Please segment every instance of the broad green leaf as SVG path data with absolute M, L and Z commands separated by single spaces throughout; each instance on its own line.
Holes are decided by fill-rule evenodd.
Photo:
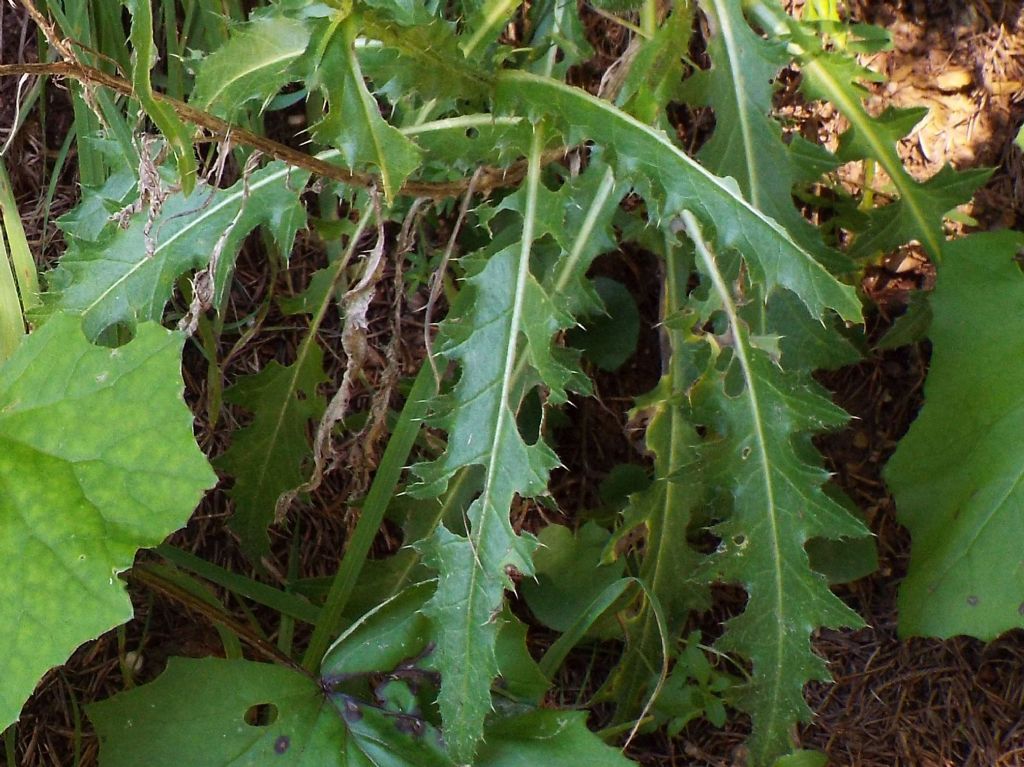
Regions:
M 900 634 L 948 637 L 962 633 L 990 640 L 1007 630 L 1024 625 L 1024 580 L 1021 576 L 1021 542 L 1024 538 L 1024 491 L 1019 480 L 1024 472 L 1024 386 L 1024 280 L 1016 257 L 1024 242 L 1019 232 L 977 234 L 948 244 L 931 301 L 932 357 L 926 384 L 924 407 L 887 466 L 886 476 L 896 501 L 900 521 L 910 530 L 912 541 L 910 568 L 900 592 Z
M 877 547 L 873 537 L 863 537 L 833 540 L 816 538 L 809 541 L 806 546 L 811 567 L 825 576 L 829 584 L 849 583 L 869 575 L 878 569 Z
M 226 288 L 242 239 L 260 223 L 269 226 L 285 253 L 289 250 L 298 225 L 305 220 L 299 198 L 309 175 L 275 162 L 226 190 L 214 190 L 200 183 L 189 197 L 172 192 L 151 222 L 147 209 L 132 215 L 125 229 L 112 223 L 93 241 L 73 239 L 56 269 L 48 274 L 49 291 L 42 296 L 48 309 L 83 315 L 85 332 L 91 339 L 110 326 L 121 323 L 131 328 L 140 321 L 161 319 L 177 279 L 187 271 L 206 265 L 219 242 L 226 237 L 215 280 L 218 300 Z
M 767 329 L 779 336 L 780 363 L 785 370 L 794 371 L 834 370 L 860 361 L 864 355 L 849 338 L 850 334 L 836 317 L 827 318 L 823 324 L 809 321 L 798 298 L 789 291 L 778 291 L 769 299 L 764 317 Z
M 541 705 L 545 694 L 551 685 L 548 679 L 541 671 L 528 646 L 527 626 L 515 617 L 506 604 L 500 618 L 501 622 L 496 643 L 496 654 L 498 658 L 500 675 L 496 685 L 502 697 L 515 699 L 522 703 L 537 706 Z
M 623 757 L 618 750 L 607 745 L 586 728 L 586 712 L 576 711 L 538 710 L 499 721 L 489 727 L 474 767 L 577 767 L 584 765 L 591 767 L 627 767 L 635 763 Z
M 623 283 L 601 276 L 594 279 L 594 287 L 603 305 L 603 310 L 581 317 L 584 328 L 570 330 L 565 341 L 571 346 L 580 350 L 583 356 L 604 371 L 616 371 L 635 353 L 640 327 L 640 314 L 635 300 Z
M 624 596 L 629 588 L 637 582 L 634 578 L 622 578 L 605 587 L 576 619 L 546 651 L 538 664 L 539 669 L 546 678 L 553 679 L 569 653 L 591 630 L 602 616 L 617 602 Z
M 78 318 L 59 314 L 27 338 L 0 370 L 0 532 L 0 577 L 6 589 L 0 612 L 3 623 L 0 700 L 0 719 L 3 727 L 17 719 L 21 706 L 45 671 L 64 661 L 78 645 L 131 618 L 132 606 L 117 574 L 131 567 L 137 549 L 154 545 L 185 523 L 204 492 L 216 480 L 192 436 L 192 415 L 183 401 L 180 362 L 183 337 L 150 323 L 139 325 L 134 341 L 115 349 L 92 346 L 83 335 Z
M 438 731 L 424 720 L 375 707 L 343 694 L 327 692 L 313 679 L 288 668 L 241 660 L 171 658 L 163 675 L 155 681 L 86 708 L 100 738 L 100 767 L 150 766 L 155 767 L 261 767 L 268 765 L 298 767 L 455 767 L 442 751 Z M 538 710 L 500 719 L 491 724 L 473 767 L 533 767 L 539 764 L 570 767 L 583 763 L 597 767 L 626 767 L 633 763 L 588 731 L 584 712 Z M 253 716 L 262 713 L 265 720 L 253 722 Z
M 190 101 L 200 108 L 230 120 L 236 117 L 242 107 L 255 100 L 260 108 L 286 84 L 299 78 L 293 65 L 305 52 L 310 41 L 310 31 L 308 25 L 300 21 L 276 15 L 257 18 L 233 32 L 227 43 L 197 61 L 195 86 Z
M 811 569 L 804 546 L 810 538 L 864 537 L 868 530 L 820 489 L 828 477 L 810 441 L 811 434 L 843 425 L 848 416 L 826 398 L 820 387 L 805 378 L 783 372 L 764 352 L 752 347 L 731 291 L 714 255 L 705 244 L 696 219 L 688 213 L 683 217 L 698 254 L 698 264 L 728 319 L 733 345 L 714 361 L 694 390 L 695 417 L 708 431 L 704 468 L 707 482 L 732 496 L 732 512 L 713 528 L 722 543 L 706 565 L 709 573 L 721 581 L 742 583 L 749 597 L 743 614 L 728 621 L 718 648 L 741 653 L 752 661 L 754 674 L 737 698 L 737 705 L 751 714 L 753 729 L 750 745 L 751 765 L 765 765 L 789 750 L 789 728 L 811 716 L 802 694 L 806 681 L 829 679 L 824 662 L 811 650 L 810 633 L 818 627 L 860 626 L 861 619 L 830 592 L 824 578 Z
M 360 30 L 357 19 L 349 17 L 340 22 L 324 22 L 314 40 L 316 55 L 310 58 L 307 82 L 309 88 L 322 90 L 329 105 L 324 118 L 313 126 L 313 132 L 318 141 L 339 149 L 347 167 L 354 168 L 369 165 L 378 168 L 384 193 L 388 200 L 393 200 L 403 182 L 420 165 L 420 152 L 416 145 L 383 119 L 376 101 L 367 89 L 354 46 Z
M 350 675 L 395 669 L 401 664 L 422 655 L 429 642 L 427 619 L 420 611 L 433 591 L 433 583 L 423 583 L 409 588 L 395 596 L 381 601 L 346 630 L 335 642 L 324 657 L 322 672 L 325 677 Z
M 932 320 L 932 305 L 926 293 L 917 291 L 910 295 L 905 311 L 896 320 L 874 347 L 878 350 L 889 350 L 916 343 L 927 337 Z
M 100 767 L 181 767 L 262 767 L 267 764 L 288 767 L 452 767 L 441 751 L 436 731 L 425 726 L 420 735 L 398 725 L 395 716 L 342 695 L 326 695 L 317 680 L 288 668 L 241 660 L 171 658 L 166 671 L 156 681 L 88 707 L 87 711 L 100 736 Z M 250 723 L 255 712 L 265 712 L 267 723 Z
M 133 94 L 167 141 L 175 157 L 179 179 L 185 194 L 191 194 L 196 184 L 197 169 L 193 142 L 193 130 L 183 122 L 169 103 L 157 100 L 152 90 L 150 72 L 157 59 L 158 52 L 153 40 L 153 28 L 152 7 L 149 0 L 122 0 L 122 4 L 130 11 L 132 19 L 129 39 L 133 48 L 132 59 L 132 78 Z
M 609 533 L 595 523 L 588 523 L 575 532 L 561 525 L 554 524 L 546 526 L 538 535 L 540 547 L 535 555 L 536 581 L 525 581 L 521 587 L 522 595 L 534 616 L 543 624 L 560 632 L 568 630 L 587 610 L 600 593 L 622 576 L 625 564 L 621 561 L 602 566 L 601 555 L 608 541 Z
M 228 450 L 215 462 L 216 467 L 234 477 L 236 484 L 227 492 L 234 502 L 234 512 L 228 524 L 239 536 L 244 550 L 255 562 L 270 550 L 267 528 L 274 519 L 278 497 L 299 486 L 308 478 L 307 467 L 312 463 L 312 450 L 308 436 L 310 424 L 318 422 L 326 406 L 325 396 L 317 390 L 329 380 L 323 369 L 323 352 L 315 342 L 301 344 L 298 359 L 286 367 L 273 360 L 256 374 L 241 378 L 224 392 L 225 401 L 250 411 L 253 416 L 251 423 L 235 432 Z
M 604 145 L 614 156 L 619 175 L 633 180 L 652 208 L 655 218 L 670 221 L 684 210 L 691 210 L 715 236 L 720 248 L 741 252 L 756 283 L 762 284 L 766 295 L 779 286 L 790 289 L 799 296 L 812 315 L 819 316 L 828 308 L 835 309 L 845 320 L 860 321 L 861 309 L 853 288 L 840 283 L 804 248 L 796 242 L 780 225 L 746 201 L 734 183 L 715 176 L 686 155 L 662 133 L 580 89 L 523 72 L 507 71 L 499 75 L 497 92 L 500 105 L 521 105 L 534 115 L 550 115 L 562 129 L 570 145 L 589 139 Z

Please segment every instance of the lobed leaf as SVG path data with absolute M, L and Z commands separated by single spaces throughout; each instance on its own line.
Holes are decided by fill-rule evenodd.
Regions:
M 810 633 L 817 627 L 862 626 L 860 618 L 831 593 L 824 578 L 812 570 L 804 546 L 812 538 L 862 537 L 868 534 L 863 525 L 820 489 L 828 477 L 810 441 L 810 434 L 841 425 L 848 419 L 813 381 L 782 371 L 765 352 L 753 347 L 715 255 L 706 247 L 694 216 L 684 213 L 687 231 L 697 247 L 699 265 L 729 320 L 732 341 L 731 356 L 714 359 L 694 391 L 694 418 L 709 430 L 704 468 L 707 481 L 732 495 L 732 513 L 713 529 L 722 542 L 706 566 L 709 573 L 722 581 L 742 583 L 749 597 L 743 614 L 727 622 L 725 634 L 717 645 L 723 650 L 740 652 L 751 660 L 754 673 L 737 704 L 751 715 L 753 726 L 750 748 L 753 765 L 768 764 L 789 750 L 789 729 L 811 715 L 802 695 L 805 682 L 829 678 L 823 661 L 811 650 Z
M 0 719 L 3 727 L 13 722 L 41 676 L 53 666 L 62 663 L 78 645 L 132 618 L 132 605 L 117 575 L 132 566 L 137 549 L 155 545 L 184 523 L 215 478 L 192 436 L 192 414 L 182 399 L 180 360 L 183 337 L 147 322 L 139 326 L 134 341 L 115 349 L 94 346 L 87 341 L 78 318 L 60 314 L 26 338 L 0 370 L 0 576 L 5 587 L 0 616 L 7 628 L 0 637 L 4 685 L 0 686 Z
M 756 35 L 747 22 L 739 3 L 723 0 L 702 0 L 701 5 L 709 25 L 708 53 L 712 63 L 710 69 L 698 72 L 686 81 L 682 96 L 715 108 L 715 131 L 696 157 L 715 174 L 735 178 L 748 202 L 784 226 L 791 236 L 823 263 L 837 263 L 838 254 L 827 252 L 819 232 L 799 212 L 793 203 L 792 193 L 799 172 L 782 138 L 781 128 L 771 116 L 775 79 L 780 69 L 789 63 L 784 44 Z
M 864 93 L 859 81 L 878 79 L 878 75 L 863 68 L 851 55 L 826 49 L 814 26 L 803 24 L 789 15 L 773 0 L 745 0 L 744 6 L 777 37 L 790 39 L 790 49 L 801 66 L 801 88 L 810 98 L 827 100 L 835 106 L 851 124 L 849 130 L 843 135 L 839 155 L 844 160 L 867 157 L 877 162 L 889 176 L 899 195 L 899 200 L 872 211 L 869 228 L 858 237 L 849 253 L 859 257 L 890 250 L 912 239 L 917 239 L 934 259 L 941 260 L 944 244 L 943 215 L 954 206 L 969 199 L 974 190 L 987 178 L 989 171 L 977 169 L 958 174 L 946 168 L 936 177 L 923 184 L 915 180 L 905 169 L 896 149 L 896 144 L 926 113 L 922 110 L 889 110 L 877 118 L 870 116 L 863 103 Z
M 309 26 L 301 21 L 277 15 L 256 18 L 235 31 L 222 46 L 198 60 L 195 70 L 196 81 L 190 101 L 198 107 L 228 120 L 235 119 L 242 108 L 254 100 L 261 107 L 287 84 L 297 79 L 295 64 L 306 51 L 311 38 Z
M 270 551 L 266 528 L 274 521 L 277 502 L 282 494 L 299 486 L 308 478 L 308 466 L 312 461 L 312 450 L 308 436 L 311 421 L 316 424 L 325 411 L 326 399 L 318 388 L 329 381 L 323 369 L 323 352 L 315 342 L 301 345 L 298 359 L 288 367 L 272 361 L 256 374 L 242 378 L 224 392 L 224 401 L 240 406 L 253 414 L 253 421 L 233 434 L 231 444 L 214 465 L 235 478 L 235 485 L 227 492 L 234 502 L 234 511 L 228 524 L 239 537 L 244 551 L 255 562 Z
M 654 479 L 647 488 L 630 496 L 618 530 L 605 554 L 612 557 L 629 535 L 642 531 L 644 543 L 639 575 L 647 590 L 642 608 L 625 623 L 628 645 L 614 676 L 617 720 L 636 718 L 663 663 L 663 645 L 674 646 L 691 611 L 706 608 L 709 598 L 707 587 L 696 578 L 703 557 L 688 543 L 693 517 L 703 501 L 706 490 L 700 469 L 701 449 L 697 430 L 683 403 L 695 379 L 689 364 L 686 346 L 691 341 L 689 328 L 667 320 L 681 310 L 693 265 L 692 258 L 671 236 L 650 236 L 645 244 L 664 258 L 665 274 L 661 312 L 663 345 L 668 351 L 667 366 L 655 389 L 638 399 L 630 418 L 643 417 L 646 422 L 645 445 L 653 457 Z M 664 613 L 668 637 L 664 637 L 651 596 Z
M 314 36 L 315 56 L 309 57 L 307 83 L 310 90 L 317 88 L 322 90 L 328 103 L 326 115 L 312 129 L 317 140 L 340 150 L 343 159 L 350 169 L 367 165 L 375 166 L 379 171 L 384 192 L 389 201 L 393 199 L 404 181 L 420 165 L 420 152 L 414 143 L 385 121 L 375 100 L 367 88 L 355 49 L 355 42 L 360 30 L 358 18 L 348 17 L 339 22 L 334 19 L 321 22 Z
M 448 744 L 456 761 L 469 762 L 482 733 L 483 719 L 491 707 L 490 684 L 498 670 L 494 649 L 497 635 L 495 616 L 499 613 L 510 572 L 532 573 L 533 538 L 514 534 L 508 515 L 515 496 L 530 497 L 543 492 L 557 458 L 541 438 L 531 445 L 521 436 L 516 419 L 523 397 L 533 386 L 544 385 L 553 401 L 564 401 L 567 388 L 582 383 L 572 357 L 553 347 L 554 336 L 572 325 L 572 313 L 593 304 L 593 298 L 584 288 L 583 277 L 591 261 L 610 241 L 606 223 L 618 199 L 613 174 L 598 162 L 576 182 L 554 192 L 540 184 L 540 153 L 544 141 L 542 128 L 536 128 L 530 152 L 530 173 L 523 189 L 505 199 L 498 210 L 521 214 L 522 226 L 510 225 L 482 252 L 463 260 L 468 274 L 442 328 L 438 351 L 461 367 L 458 383 L 434 408 L 436 424 L 448 430 L 448 448 L 438 460 L 414 467 L 421 483 L 412 491 L 423 498 L 440 494 L 455 474 L 473 465 L 482 467 L 479 495 L 468 510 L 468 538 L 440 526 L 420 548 L 439 575 L 438 591 L 426 608 L 438 640 L 438 665 L 443 680 L 439 700 Z M 568 205 L 575 192 L 582 204 Z
M 261 223 L 269 226 L 285 253 L 289 251 L 296 231 L 306 216 L 298 199 L 309 176 L 276 161 L 226 190 L 212 189 L 200 183 L 188 197 L 179 192 L 170 193 L 152 220 L 146 209 L 132 215 L 125 229 L 111 223 L 93 240 L 73 238 L 56 269 L 48 274 L 49 291 L 43 295 L 45 309 L 83 315 L 85 333 L 93 339 L 110 326 L 121 324 L 131 328 L 141 321 L 161 319 L 177 279 L 187 271 L 206 265 L 219 242 L 226 236 L 215 280 L 218 301 L 224 292 L 238 251 L 245 236 Z
M 374 83 L 378 90 L 394 102 L 415 93 L 424 101 L 439 99 L 452 104 L 482 104 L 489 92 L 489 75 L 465 58 L 449 24 L 439 19 L 410 28 L 378 20 L 368 14 L 363 20 L 362 35 L 379 42 L 380 46 L 365 46 L 360 49 L 359 58 L 364 72 Z
M 684 210 L 691 210 L 714 235 L 719 248 L 741 252 L 755 282 L 763 284 L 765 296 L 781 285 L 799 296 L 811 314 L 819 317 L 827 308 L 835 309 L 845 320 L 860 321 L 860 304 L 852 288 L 838 282 L 806 249 L 797 243 L 780 225 L 746 201 L 736 185 L 709 172 L 681 151 L 665 135 L 580 89 L 523 72 L 505 71 L 498 77 L 497 98 L 500 104 L 521 106 L 534 115 L 548 115 L 557 122 L 570 144 L 593 139 L 613 153 L 619 176 L 634 180 L 658 219 L 672 220 Z
M 664 128 L 669 126 L 665 109 L 671 101 L 682 101 L 685 97 L 680 88 L 683 77 L 683 66 L 681 52 L 688 50 L 693 26 L 693 5 L 676 0 L 672 12 L 659 27 L 652 38 L 637 49 L 616 99 L 616 104 L 625 111 L 644 123 Z

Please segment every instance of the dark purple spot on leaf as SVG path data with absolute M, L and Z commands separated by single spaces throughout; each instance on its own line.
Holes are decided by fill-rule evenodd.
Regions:
M 274 747 L 275 754 L 283 754 L 290 748 L 290 738 L 286 735 L 281 735 L 275 740 Z
M 344 706 L 343 715 L 346 721 L 353 722 L 359 721 L 364 717 L 358 706 L 353 700 L 347 699 Z
M 974 595 L 968 596 L 966 601 L 968 605 L 973 607 L 978 605 L 979 601 L 978 597 Z
M 400 715 L 396 721 L 396 727 L 400 732 L 417 737 L 421 737 L 425 731 L 425 726 L 422 720 L 415 717 L 405 715 L 404 717 Z

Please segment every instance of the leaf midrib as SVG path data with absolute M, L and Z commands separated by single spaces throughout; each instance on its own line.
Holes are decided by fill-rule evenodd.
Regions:
M 746 162 L 750 200 L 753 206 L 759 209 L 764 207 L 761 201 L 761 189 L 759 169 L 748 111 L 745 107 L 747 103 L 747 84 L 743 73 L 735 65 L 740 59 L 740 55 L 737 51 L 737 42 L 731 17 L 720 9 L 721 0 L 713 0 L 714 10 L 721 31 L 729 62 L 730 78 L 733 86 L 730 92 L 736 103 L 736 109 L 739 119 L 740 131 Z
M 756 447 L 767 501 L 767 519 L 771 545 L 769 549 L 772 555 L 772 573 L 777 620 L 774 625 L 776 632 L 774 646 L 775 662 L 769 667 L 754 670 L 765 679 L 769 690 L 770 710 L 774 718 L 779 710 L 785 672 L 784 654 L 785 634 L 783 573 L 777 504 L 770 460 L 755 377 L 747 353 L 747 345 L 736 305 L 713 256 L 700 235 L 699 225 L 691 212 L 685 211 L 682 215 L 695 246 L 723 306 L 735 339 L 733 349 L 745 382 L 744 394 L 748 401 L 753 424 Z M 767 728 L 770 733 L 776 730 L 772 722 Z
M 250 67 L 238 73 L 233 77 L 228 79 L 220 86 L 205 100 L 207 105 L 212 104 L 226 91 L 237 82 L 246 77 L 252 76 L 261 70 L 270 68 L 277 64 L 295 59 L 305 51 L 306 46 L 299 48 L 282 49 L 284 52 L 274 58 L 261 60 L 261 65 Z

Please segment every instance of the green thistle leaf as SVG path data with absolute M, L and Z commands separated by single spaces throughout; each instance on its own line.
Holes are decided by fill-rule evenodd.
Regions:
M 714 356 L 694 394 L 694 418 L 708 429 L 705 471 L 708 481 L 732 496 L 732 513 L 713 529 L 722 543 L 707 565 L 707 573 L 722 581 L 742 583 L 749 597 L 744 613 L 728 622 L 719 648 L 741 653 L 752 660 L 754 675 L 737 701 L 752 717 L 751 764 L 766 765 L 789 750 L 789 727 L 811 715 L 802 694 L 806 681 L 829 679 L 824 663 L 811 651 L 810 634 L 816 627 L 862 626 L 862 620 L 831 593 L 824 578 L 812 570 L 804 546 L 811 538 L 863 537 L 867 532 L 863 525 L 820 489 L 828 477 L 810 441 L 811 434 L 842 425 L 848 417 L 825 397 L 819 385 L 781 370 L 768 355 L 752 346 L 730 289 L 692 214 L 683 217 L 698 254 L 698 268 L 707 278 L 729 321 L 732 341 L 731 356 Z

